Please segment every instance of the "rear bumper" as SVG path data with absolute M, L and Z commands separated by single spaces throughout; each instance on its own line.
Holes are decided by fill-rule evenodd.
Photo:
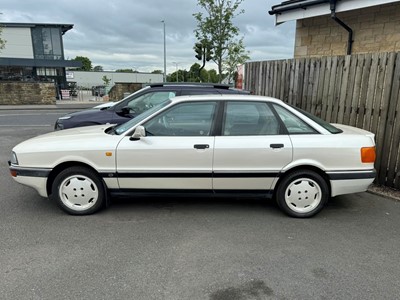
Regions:
M 331 195 L 332 197 L 344 194 L 357 193 L 366 191 L 373 182 L 376 176 L 376 172 L 373 168 L 373 170 L 342 172 L 344 171 L 336 172 L 329 172 L 326 174 L 330 177 L 331 191 Z

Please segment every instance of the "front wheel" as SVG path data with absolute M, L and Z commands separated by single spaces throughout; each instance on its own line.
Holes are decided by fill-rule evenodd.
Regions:
M 100 209 L 101 209 L 105 200 L 105 188 L 99 176 L 93 171 L 87 168 L 78 166 L 76 167 L 71 167 L 64 170 L 57 175 L 52 186 L 52 195 L 61 209 L 70 214 L 75 215 L 85 215 L 94 213 Z
M 284 177 L 277 188 L 276 199 L 279 206 L 289 216 L 301 218 L 311 217 L 318 213 L 329 199 L 329 188 L 325 180 L 316 172 L 308 170 L 301 170 L 290 173 Z

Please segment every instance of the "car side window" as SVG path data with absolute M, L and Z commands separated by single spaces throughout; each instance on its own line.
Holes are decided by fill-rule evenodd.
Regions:
M 314 134 L 318 133 L 318 132 L 298 117 L 281 106 L 276 104 L 273 104 L 273 106 L 280 118 L 284 124 L 289 134 Z
M 280 130 L 279 122 L 278 121 L 268 105 L 263 102 L 247 102 L 232 101 L 227 103 L 223 125 L 223 135 L 228 136 L 255 135 L 275 135 L 279 134 Z
M 195 102 L 178 104 L 161 113 L 149 121 L 143 124 L 146 130 L 146 134 L 149 136 L 210 136 L 213 122 L 217 104 L 211 101 L 209 102 Z
M 140 114 L 152 107 L 157 105 L 167 100 L 176 96 L 176 92 L 174 91 L 157 91 L 153 92 L 150 92 L 140 96 L 130 101 L 127 106 L 130 108 L 131 112 L 135 114 L 136 115 Z

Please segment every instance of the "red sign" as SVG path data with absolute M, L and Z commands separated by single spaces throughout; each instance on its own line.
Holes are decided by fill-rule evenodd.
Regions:
M 66 99 L 70 99 L 70 91 L 65 89 L 61 89 L 61 96 L 63 100 Z

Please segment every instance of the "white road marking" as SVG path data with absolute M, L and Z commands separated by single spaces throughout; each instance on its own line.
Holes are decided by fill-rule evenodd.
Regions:
M 0 114 L 1 117 L 5 117 L 9 116 L 11 117 L 20 116 L 24 115 L 22 116 L 35 116 L 52 115 L 62 115 L 64 114 L 65 116 L 65 113 L 47 113 L 37 114 L 39 113 L 33 114 L 26 114 L 23 113 L 19 114 Z
M 50 127 L 54 125 L 33 125 L 27 124 L 29 125 L 0 125 L 0 127 Z

